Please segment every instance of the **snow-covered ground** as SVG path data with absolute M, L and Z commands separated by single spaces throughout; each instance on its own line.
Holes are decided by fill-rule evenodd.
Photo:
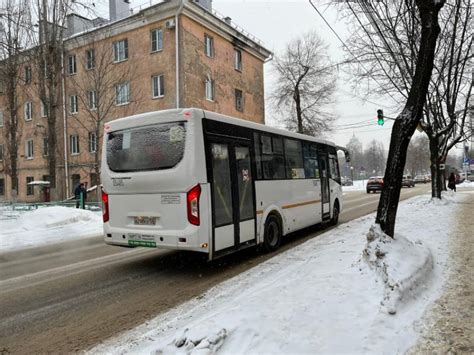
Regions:
M 13 250 L 39 246 L 101 235 L 103 232 L 101 211 L 95 212 L 79 209 L 56 206 L 54 207 L 40 208 L 33 211 L 11 211 L 5 208 L 0 209 L 0 253 Z
M 423 326 L 422 315 L 432 302 L 439 297 L 449 264 L 448 254 L 452 230 L 448 227 L 456 224 L 456 210 L 463 208 L 462 200 L 473 197 L 473 189 L 467 188 L 464 192 L 446 193 L 441 201 L 432 201 L 428 195 L 416 197 L 401 203 L 398 214 L 395 240 L 388 238 L 373 224 L 374 216 L 370 215 L 342 225 L 323 234 L 213 288 L 203 295 L 147 322 L 133 330 L 120 335 L 93 349 L 90 353 L 173 354 L 211 354 L 217 352 L 225 354 L 296 353 L 402 353 L 416 343 L 419 331 Z
M 90 353 L 124 353 L 143 354 L 158 353 L 205 354 L 217 352 L 225 354 L 272 353 L 402 353 L 416 343 L 420 329 L 424 327 L 422 315 L 439 296 L 448 271 L 450 241 L 453 231 L 448 227 L 456 224 L 456 211 L 464 206 L 462 200 L 474 197 L 474 183 L 457 184 L 458 193 L 446 192 L 442 201 L 431 200 L 429 195 L 415 197 L 400 204 L 398 215 L 395 241 L 386 237 L 373 225 L 374 215 L 369 215 L 339 226 L 321 235 L 213 288 L 203 295 L 151 320 L 131 331 L 120 335 L 91 350 Z M 13 219 L 0 218 L 0 252 L 95 236 L 102 233 L 101 214 L 92 212 L 62 207 L 48 207 L 14 216 L 8 211 L 0 210 L 0 217 L 17 217 Z

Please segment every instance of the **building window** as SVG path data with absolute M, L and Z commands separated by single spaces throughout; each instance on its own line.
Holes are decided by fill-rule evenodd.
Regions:
M 71 114 L 75 114 L 78 113 L 78 99 L 77 95 L 71 95 L 70 98 L 70 112 Z
M 151 51 L 154 52 L 161 51 L 163 48 L 163 31 L 160 29 L 156 29 L 151 31 Z
M 114 61 L 115 62 L 120 62 L 128 59 L 128 39 L 124 39 L 113 43 Z
M 89 144 L 89 152 L 91 153 L 95 153 L 97 150 L 97 137 L 95 132 L 89 132 L 88 142 Z
M 236 49 L 234 51 L 234 68 L 239 71 L 242 71 L 242 53 L 240 50 Z
M 94 69 L 95 67 L 95 50 L 93 49 L 91 49 L 86 51 L 86 69 L 89 70 Z
M 0 127 L 3 127 L 4 123 L 4 115 L 2 111 L 0 111 Z
M 24 107 L 24 117 L 26 121 L 30 121 L 32 118 L 32 103 L 30 102 L 25 102 Z
M 4 195 L 5 185 L 5 180 L 2 178 L 0 178 L 0 196 L 3 196 Z
M 121 105 L 128 104 L 130 99 L 130 84 L 131 83 L 128 82 L 117 85 L 116 84 L 115 90 L 116 88 L 116 105 Z
M 72 155 L 76 155 L 79 154 L 79 136 L 77 135 L 70 135 L 70 152 Z
M 235 89 L 235 106 L 236 110 L 242 112 L 243 110 L 243 93 L 241 90 Z
M 163 97 L 165 93 L 164 90 L 164 76 L 162 75 L 152 76 L 152 92 L 153 98 L 158 98 Z
M 34 186 L 30 185 L 29 184 L 29 183 L 34 181 L 34 177 L 26 177 L 26 184 L 27 190 L 26 194 L 27 196 L 31 196 L 34 195 Z
M 97 92 L 95 91 L 89 91 L 88 94 L 88 105 L 90 110 L 96 110 L 97 108 Z
M 70 55 L 72 56 L 68 56 L 68 74 L 73 75 L 71 74 L 76 74 L 77 70 L 76 60 L 76 56 L 74 55 Z
M 30 139 L 26 141 L 25 148 L 25 155 L 26 159 L 33 159 L 34 153 L 34 148 L 33 139 Z
M 204 42 L 205 48 L 205 52 L 206 56 L 210 57 L 214 57 L 214 39 L 208 35 L 206 34 L 205 33 Z
M 43 155 L 44 157 L 48 156 L 49 148 L 49 142 L 48 137 L 44 137 L 43 140 Z
M 3 161 L 4 151 L 4 145 L 2 144 L 0 144 L 0 161 Z
M 26 84 L 27 84 L 31 83 L 32 77 L 32 71 L 30 66 L 25 66 L 24 71 L 24 80 Z
M 43 101 L 40 102 L 41 110 L 41 117 L 46 117 L 48 116 L 48 112 L 47 107 L 43 102 Z
M 206 99 L 210 101 L 214 101 L 215 96 L 214 93 L 214 81 L 209 78 L 208 78 L 205 83 L 205 93 Z

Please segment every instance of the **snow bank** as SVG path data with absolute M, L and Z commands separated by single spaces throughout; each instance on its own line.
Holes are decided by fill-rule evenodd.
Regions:
M 429 196 L 420 196 L 401 203 L 398 215 L 396 240 L 389 240 L 377 228 L 372 229 L 373 242 L 367 245 L 367 232 L 373 223 L 374 215 L 370 215 L 340 226 L 284 253 L 277 255 L 269 260 L 213 288 L 203 295 L 153 319 L 131 331 L 120 335 L 93 349 L 90 353 L 175 354 L 200 354 L 297 353 L 402 353 L 415 344 L 417 337 L 416 327 L 425 310 L 440 294 L 448 261 L 450 225 L 455 223 L 456 208 L 462 208 L 461 200 L 468 194 L 451 194 L 442 204 L 431 200 Z
M 102 234 L 102 218 L 100 213 L 79 209 L 56 206 L 41 208 L 33 211 L 21 213 L 17 219 L 11 220 L 0 220 L 0 252 L 55 243 L 70 240 L 89 237 L 98 236 Z
M 474 181 L 470 181 L 466 180 L 462 183 L 455 186 L 457 187 L 455 188 L 463 190 L 464 189 L 470 189 L 474 188 Z
M 373 224 L 370 229 L 367 235 L 367 245 L 363 253 L 365 259 L 371 267 L 373 267 L 382 278 L 385 288 L 384 297 L 382 304 L 389 314 L 396 314 L 398 305 L 410 294 L 415 295 L 424 291 L 422 287 L 423 283 L 430 275 L 433 269 L 433 258 L 429 249 L 419 240 L 412 242 L 402 235 L 397 234 L 394 239 L 388 236 L 383 232 L 378 224 Z
M 353 186 L 342 186 L 342 188 L 343 192 L 356 191 L 365 191 L 366 189 L 366 185 L 368 180 L 356 180 L 354 181 L 353 182 Z

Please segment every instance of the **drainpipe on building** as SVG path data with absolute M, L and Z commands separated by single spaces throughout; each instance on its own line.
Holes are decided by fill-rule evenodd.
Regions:
M 69 181 L 68 162 L 67 139 L 67 116 L 65 92 L 65 79 L 64 56 L 64 46 L 61 51 L 61 72 L 62 80 L 61 78 L 62 94 L 63 118 L 63 125 L 64 155 L 65 173 L 66 199 L 69 198 Z
M 180 91 L 179 84 L 180 86 L 179 64 L 179 14 L 181 13 L 184 6 L 184 1 L 186 0 L 181 0 L 180 3 L 180 7 L 179 7 L 175 16 L 175 24 L 176 22 L 175 31 L 175 44 L 176 50 L 175 48 L 176 54 L 176 108 L 180 108 Z

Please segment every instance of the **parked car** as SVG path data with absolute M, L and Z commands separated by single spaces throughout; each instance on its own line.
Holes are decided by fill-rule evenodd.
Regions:
M 415 175 L 414 182 L 415 184 L 420 183 L 426 183 L 430 182 L 430 179 L 428 175 L 417 175 L 416 177 Z
M 456 184 L 459 184 L 465 181 L 467 176 L 468 175 L 464 172 L 460 172 L 455 175 L 456 179 Z
M 415 185 L 413 178 L 409 175 L 403 175 L 402 186 L 403 187 L 414 187 Z
M 377 177 L 370 177 L 367 183 L 366 188 L 367 193 L 375 192 L 377 191 L 381 191 L 383 187 L 384 181 L 383 182 L 383 177 L 379 176 L 375 176 Z

